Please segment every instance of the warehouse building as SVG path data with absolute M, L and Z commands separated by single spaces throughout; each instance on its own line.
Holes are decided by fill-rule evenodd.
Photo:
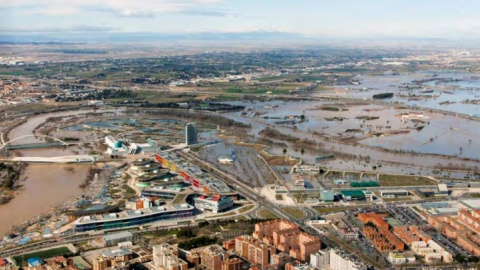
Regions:
M 345 201 L 361 201 L 363 200 L 372 201 L 373 197 L 373 193 L 367 190 L 356 190 L 352 189 L 350 190 L 341 190 L 340 193 Z
M 380 193 L 381 197 L 392 198 L 396 197 L 400 197 L 409 196 L 410 194 L 408 190 L 404 189 L 386 189 L 384 190 L 380 190 Z

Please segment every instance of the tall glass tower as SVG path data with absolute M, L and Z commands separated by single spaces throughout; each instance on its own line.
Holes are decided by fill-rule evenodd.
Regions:
M 193 145 L 198 143 L 197 136 L 197 131 L 196 124 L 194 123 L 187 123 L 185 127 L 185 134 L 186 144 L 189 145 Z

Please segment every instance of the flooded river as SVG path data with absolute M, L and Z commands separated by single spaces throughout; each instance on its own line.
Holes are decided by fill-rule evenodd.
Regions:
M 28 220 L 37 216 L 51 211 L 53 207 L 60 205 L 70 199 L 80 196 L 83 193 L 79 186 L 87 175 L 89 169 L 92 164 L 30 164 L 23 170 L 21 178 L 26 180 L 20 182 L 21 188 L 15 192 L 15 198 L 5 205 L 0 205 L 0 236 L 2 236 L 10 230 L 12 226 L 21 224 Z M 24 123 L 13 129 L 8 134 L 8 138 L 11 139 L 26 135 L 31 135 L 36 127 L 46 121 L 49 117 L 58 116 L 77 115 L 89 112 L 92 110 L 73 111 L 53 113 L 32 117 Z M 40 149 L 21 150 L 18 153 L 23 156 L 43 156 L 48 157 L 55 156 L 70 155 L 83 152 L 81 149 L 46 148 Z M 14 144 L 35 143 L 41 141 L 33 137 L 26 137 L 12 143 Z
M 79 185 L 85 178 L 91 164 L 30 164 L 24 171 L 21 179 L 27 179 L 19 184 L 23 185 L 20 190 L 16 192 L 15 198 L 7 204 L 0 206 L 0 237 L 8 232 L 13 225 L 21 224 L 27 220 L 33 218 L 37 215 L 51 211 L 53 207 L 78 196 L 82 193 Z

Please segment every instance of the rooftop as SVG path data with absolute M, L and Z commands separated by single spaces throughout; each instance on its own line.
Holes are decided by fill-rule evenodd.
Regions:
M 124 238 L 133 237 L 133 236 L 134 235 L 129 232 L 121 232 L 117 233 L 114 233 L 106 235 L 102 238 L 105 240 L 113 240 L 120 239 Z
M 471 209 L 480 209 L 480 199 L 463 199 L 459 201 L 462 204 Z
M 362 190 L 340 190 L 340 192 L 343 196 L 358 197 L 364 197 L 365 195 L 364 191 Z
M 121 220 L 126 219 L 137 216 L 145 216 L 152 215 L 157 213 L 174 211 L 183 210 L 193 209 L 193 206 L 186 204 L 177 204 L 175 205 L 167 205 L 157 206 L 149 208 L 145 208 L 140 210 L 132 210 L 124 211 L 119 213 L 104 215 L 99 215 L 85 216 L 80 218 L 75 221 L 75 224 L 80 224 L 92 222 L 112 220 Z
M 102 256 L 111 258 L 114 257 L 120 256 L 131 255 L 132 253 L 130 250 L 122 248 L 118 249 L 112 250 L 111 251 L 107 251 L 102 253 Z

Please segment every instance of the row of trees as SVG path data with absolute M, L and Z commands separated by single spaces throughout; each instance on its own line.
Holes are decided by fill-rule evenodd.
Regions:
M 12 164 L 0 163 L 0 171 L 3 172 L 2 175 L 2 186 L 1 184 L 2 189 L 4 189 L 8 190 L 12 189 L 15 184 L 15 182 L 19 179 L 20 175 L 20 165 L 16 166 Z

